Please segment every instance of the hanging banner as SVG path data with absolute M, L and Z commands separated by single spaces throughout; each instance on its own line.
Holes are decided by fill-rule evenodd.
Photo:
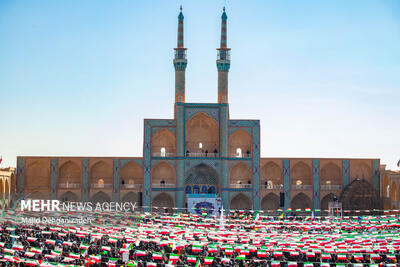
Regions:
M 188 209 L 192 214 L 205 215 L 219 215 L 220 213 L 221 208 L 222 204 L 221 198 L 217 198 L 215 194 L 188 194 L 187 197 Z

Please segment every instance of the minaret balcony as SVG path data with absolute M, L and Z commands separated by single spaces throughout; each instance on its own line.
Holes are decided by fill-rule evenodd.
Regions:
M 176 50 L 175 48 L 175 53 L 174 60 L 182 60 L 186 61 L 187 59 L 187 50 L 185 49 L 181 49 L 177 48 Z
M 230 50 L 228 49 L 217 49 L 217 60 L 220 61 L 230 61 Z

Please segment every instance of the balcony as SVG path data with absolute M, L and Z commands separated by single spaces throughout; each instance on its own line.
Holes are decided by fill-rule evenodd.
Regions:
M 262 189 L 267 190 L 281 190 L 283 189 L 283 185 L 279 184 L 275 185 L 277 184 L 270 186 L 272 185 L 264 185 L 266 184 L 262 185 Z
M 245 154 L 247 153 L 240 154 L 235 153 L 228 155 L 232 158 L 252 158 L 252 154 Z
M 141 190 L 142 186 L 142 184 L 121 184 L 120 188 L 123 189 L 134 189 Z
M 176 155 L 176 153 L 163 153 L 159 152 L 157 153 L 152 153 L 152 157 L 175 157 Z
M 153 185 L 152 183 L 152 187 L 157 188 L 174 188 L 175 186 L 175 184 L 167 184 L 163 183 L 163 184 L 158 183 L 154 183 Z
M 342 186 L 340 185 L 335 185 L 327 184 L 323 184 L 325 185 L 321 185 L 321 190 L 328 191 L 341 190 L 342 188 Z
M 230 188 L 252 188 L 252 184 L 230 184 Z
M 219 154 L 217 153 L 192 153 L 188 152 L 190 153 L 186 153 L 186 157 L 210 157 L 215 158 L 219 157 Z
M 291 188 L 293 190 L 312 190 L 313 186 L 311 185 L 292 185 Z
M 79 189 L 80 187 L 80 183 L 61 183 L 58 185 L 59 189 Z
M 91 183 L 90 188 L 97 189 L 111 189 L 113 188 L 113 184 L 92 184 Z

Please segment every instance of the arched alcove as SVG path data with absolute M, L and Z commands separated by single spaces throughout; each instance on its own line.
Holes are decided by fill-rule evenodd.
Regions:
M 76 194 L 70 191 L 68 191 L 64 193 L 58 198 L 62 201 L 65 202 L 76 202 L 80 201 L 80 197 Z
M 371 168 L 367 163 L 363 162 L 359 162 L 353 163 L 351 161 L 350 166 L 350 175 L 351 181 L 357 179 L 363 179 L 369 182 L 369 183 L 373 183 L 372 182 L 373 173 Z
M 268 163 L 264 165 L 261 169 L 260 175 L 261 177 L 261 183 L 263 188 L 266 189 L 280 189 L 280 186 L 283 185 L 282 171 L 281 169 L 276 163 L 272 162 L 268 162 Z
M 339 190 L 341 189 L 342 181 L 342 172 L 338 165 L 334 164 L 336 163 L 329 162 L 329 163 L 325 165 L 321 168 L 320 175 L 320 181 L 321 189 L 324 190 Z
M 280 201 L 279 196 L 273 193 L 270 193 L 265 196 L 264 197 L 261 202 L 261 209 L 264 210 L 276 210 L 278 209 L 280 205 Z
M 164 161 L 157 164 L 152 168 L 151 173 L 151 179 L 153 186 L 158 186 L 162 184 L 165 186 L 168 185 L 175 185 L 176 183 L 176 174 L 175 170 L 173 166 L 167 162 Z
M 206 154 L 211 157 L 215 150 L 218 151 L 219 147 L 219 129 L 217 121 L 208 115 L 202 112 L 200 112 L 192 117 L 186 122 L 185 135 L 185 147 L 187 156 L 205 156 Z M 201 148 L 199 145 L 201 142 Z
M 75 163 L 71 161 L 68 161 L 61 165 L 59 169 L 57 182 L 58 184 L 58 188 L 61 189 L 67 188 L 70 189 L 79 189 L 81 185 L 81 170 L 79 166 Z
M 240 193 L 231 199 L 230 204 L 230 209 L 233 210 L 251 210 L 252 208 L 252 203 L 250 199 L 247 195 Z
M 252 138 L 250 134 L 242 129 L 238 129 L 229 136 L 228 143 L 228 152 L 230 156 L 230 157 L 250 157 L 252 153 Z M 239 148 L 240 150 L 240 156 L 239 156 L 238 151 Z
M 167 129 L 161 129 L 154 133 L 151 139 L 151 152 L 153 156 L 175 156 L 176 154 L 176 140 L 175 136 L 172 132 Z M 165 153 L 165 155 L 161 154 Z
M 300 209 L 304 211 L 307 208 L 312 208 L 312 202 L 310 198 L 305 194 L 301 192 L 300 191 L 291 201 L 290 206 L 293 210 Z
M 143 185 L 143 170 L 141 166 L 137 163 L 133 161 L 127 163 L 121 168 L 120 173 L 120 181 L 123 189 L 124 188 L 131 188 L 131 187 Z
M 90 176 L 89 180 L 90 182 L 91 188 L 112 188 L 113 182 L 113 172 L 112 167 L 103 161 L 99 161 L 91 167 L 90 172 Z
M 168 194 L 164 192 L 163 192 L 159 194 L 152 199 L 152 209 L 153 211 L 164 212 L 166 207 L 167 211 L 168 209 L 168 212 L 172 212 L 173 211 L 172 209 L 174 206 L 174 201 L 172 197 Z
M 92 204 L 99 203 L 109 202 L 111 201 L 111 197 L 106 193 L 102 191 L 99 191 L 90 198 L 90 202 L 94 203 Z
M 251 187 L 251 186 L 253 179 L 252 171 L 249 166 L 245 164 L 242 162 L 235 164 L 231 169 L 229 173 L 229 181 L 230 187 Z M 252 182 L 249 185 L 248 181 Z
M 26 174 L 25 181 L 25 187 L 33 189 L 37 188 L 39 190 L 44 189 L 42 190 L 49 189 L 50 187 L 50 174 L 49 165 L 45 163 L 40 161 L 36 161 L 28 166 L 25 173 Z
M 312 174 L 312 170 L 310 166 L 301 161 L 294 165 L 291 169 L 290 180 L 291 180 L 292 188 L 293 186 L 298 187 L 295 189 L 301 189 L 305 190 L 308 189 L 312 189 L 312 180 L 313 182 Z
M 340 197 L 340 201 L 342 202 L 342 206 L 344 210 L 365 210 L 380 209 L 380 199 L 379 194 L 372 185 L 368 181 L 360 179 L 354 180 L 345 188 Z

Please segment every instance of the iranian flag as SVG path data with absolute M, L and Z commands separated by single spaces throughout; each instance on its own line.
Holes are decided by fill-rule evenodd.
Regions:
M 135 252 L 136 257 L 137 256 L 146 256 L 146 252 L 145 251 L 137 250 Z
M 279 267 L 280 266 L 280 262 L 278 261 L 272 261 L 271 263 L 271 267 Z
M 283 256 L 283 252 L 279 251 L 275 251 L 274 253 L 273 251 L 273 256 L 276 257 L 282 257 Z
M 175 254 L 170 254 L 169 259 L 169 260 L 174 262 L 178 260 L 179 259 L 179 255 Z
M 52 250 L 50 254 L 52 255 L 59 256 L 60 256 L 62 252 L 60 251 L 58 251 Z
M 286 266 L 291 267 L 297 267 L 297 262 L 288 262 L 288 265 Z
M 226 248 L 225 251 L 225 255 L 232 255 L 233 253 L 233 248 Z
M 91 246 L 87 244 L 82 244 L 84 243 L 80 244 L 80 249 L 87 249 Z
M 199 252 L 203 249 L 200 248 L 202 247 L 198 245 L 193 245 L 192 248 L 192 252 Z
M 331 255 L 327 253 L 322 253 L 321 256 L 322 259 L 331 259 Z
M 65 241 L 61 244 L 67 246 L 72 246 L 73 244 L 73 243 L 69 241 Z M 47 241 L 46 240 L 46 242 L 47 242 Z
M 117 243 L 118 241 L 118 239 L 116 238 L 109 238 L 109 242 L 112 243 Z
M 107 246 L 102 246 L 101 249 L 103 251 L 111 251 L 111 247 Z
M 76 259 L 80 259 L 80 254 L 72 253 L 73 252 L 69 253 L 69 257 Z
M 35 255 L 35 253 L 31 252 L 25 252 L 24 256 L 27 257 L 34 257 Z
M 26 259 L 24 259 L 24 265 L 27 266 L 34 266 L 38 265 L 38 261 L 34 260 Z
M 257 253 L 257 257 L 263 258 L 267 257 L 265 256 L 267 255 L 265 250 L 258 250 Z
M 370 258 L 376 260 L 382 259 L 381 258 L 379 254 L 378 254 L 371 254 Z
M 204 262 L 204 264 L 208 265 L 212 264 L 212 263 L 214 259 L 214 257 L 205 257 Z
M 196 262 L 196 256 L 192 256 L 191 255 L 187 256 L 187 261 L 188 263 L 192 263 Z
M 246 259 L 245 255 L 240 255 L 235 258 L 238 260 L 245 260 Z
M 37 240 L 37 238 L 31 237 L 27 237 L 27 241 L 29 242 L 33 242 Z
M 24 248 L 24 246 L 20 245 L 14 244 L 12 247 L 13 250 L 22 251 Z
M 146 262 L 146 266 L 151 267 L 155 267 L 158 265 L 156 263 L 150 262 Z
M 230 261 L 230 259 L 228 258 L 222 258 L 221 261 L 223 263 L 229 263 Z
M 347 258 L 348 257 L 344 254 L 338 254 L 337 257 L 338 260 L 346 260 Z
M 4 242 L 0 242 L 0 247 L 4 247 L 5 245 L 5 243 Z
M 313 263 L 304 263 L 304 265 L 302 266 L 307 267 L 313 267 L 314 266 Z
M 9 254 L 14 255 L 15 251 L 15 250 L 7 248 L 5 248 L 3 249 L 4 253 L 8 253 Z
M 152 259 L 161 260 L 162 258 L 162 253 L 158 252 L 153 252 L 152 257 Z
M 99 255 L 93 255 L 89 256 L 89 258 L 92 262 L 96 263 L 101 262 L 101 256 Z
M 355 254 L 354 257 L 355 260 L 362 260 L 364 258 L 362 254 Z
M 8 255 L 4 255 L 4 259 L 8 261 L 9 262 L 19 262 L 17 263 L 22 262 L 20 261 L 22 260 L 17 257 Z
M 31 251 L 35 253 L 41 254 L 42 253 L 42 249 L 40 248 L 33 247 L 32 249 L 31 247 Z
M 47 239 L 46 238 L 45 244 L 48 244 L 55 245 L 55 240 Z
M 208 247 L 208 252 L 217 252 L 217 247 L 216 247 L 212 246 L 214 247 Z

